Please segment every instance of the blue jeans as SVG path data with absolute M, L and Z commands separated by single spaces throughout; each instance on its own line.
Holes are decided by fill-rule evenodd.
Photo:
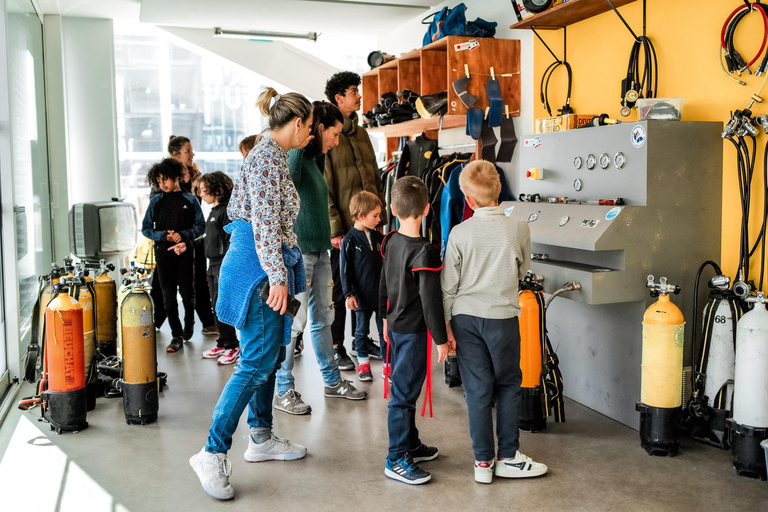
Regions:
M 272 427 L 272 401 L 274 393 L 275 375 L 285 351 L 282 345 L 284 317 L 272 310 L 259 295 L 267 282 L 266 277 L 256 288 L 250 300 L 246 321 L 241 331 L 241 354 L 236 370 L 226 384 L 214 409 L 212 421 L 205 450 L 210 453 L 226 453 L 232 445 L 232 435 L 245 408 L 249 408 L 248 423 L 252 427 Z
M 358 309 L 354 311 L 356 317 L 355 344 L 358 359 L 365 358 L 369 356 L 366 343 L 370 333 L 370 320 L 374 312 L 369 310 L 364 310 L 358 304 Z M 379 333 L 379 339 L 380 353 L 384 359 L 386 356 L 386 344 L 383 333 L 383 323 L 380 315 L 376 311 L 375 316 L 376 325 Z
M 390 332 L 390 354 L 392 369 L 392 381 L 388 415 L 389 447 L 388 455 L 391 461 L 401 457 L 408 451 L 416 449 L 420 444 L 419 434 L 415 424 L 415 408 L 426 377 L 427 367 L 427 332 L 405 334 Z
M 307 290 L 296 297 L 302 304 L 293 320 L 290 346 L 286 346 L 286 357 L 277 373 L 277 392 L 282 396 L 287 390 L 295 388 L 295 380 L 292 374 L 294 363 L 294 349 L 298 335 L 304 331 L 309 315 L 311 338 L 315 354 L 325 386 L 335 386 L 342 380 L 334 354 L 331 328 L 335 312 L 333 306 L 333 283 L 330 258 L 328 251 L 304 254 L 304 262 L 307 279 Z
M 479 461 L 489 461 L 495 458 L 495 446 L 492 407 L 496 406 L 496 434 L 498 438 L 498 457 L 514 458 L 519 446 L 519 433 L 518 428 L 522 375 L 520 364 L 520 335 L 518 318 L 502 319 L 485 319 L 468 315 L 458 315 L 452 318 L 451 324 L 457 343 L 457 357 L 463 385 L 466 395 L 470 431 L 475 459 Z

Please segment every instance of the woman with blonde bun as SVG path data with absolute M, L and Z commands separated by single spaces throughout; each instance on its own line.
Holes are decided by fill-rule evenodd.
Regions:
M 285 314 L 293 297 L 306 289 L 303 257 L 293 230 L 301 201 L 291 178 L 287 161 L 289 150 L 304 146 L 311 139 L 312 105 L 305 97 L 297 93 L 278 94 L 274 89 L 268 88 L 259 96 L 258 105 L 263 115 L 269 119 L 269 131 L 247 156 L 236 178 L 227 210 L 231 223 L 224 229 L 231 234 L 230 245 L 221 267 L 216 312 L 220 320 L 239 329 L 241 336 L 241 355 L 236 370 L 225 386 L 215 407 L 206 445 L 201 451 L 190 458 L 190 463 L 206 492 L 215 498 L 224 500 L 234 498 L 234 491 L 229 482 L 232 467 L 226 456 L 239 420 L 247 405 L 250 430 L 245 458 L 249 462 L 301 459 L 306 455 L 306 448 L 272 434 L 272 407 L 276 372 L 285 356 L 285 346 L 289 344 L 292 318 Z

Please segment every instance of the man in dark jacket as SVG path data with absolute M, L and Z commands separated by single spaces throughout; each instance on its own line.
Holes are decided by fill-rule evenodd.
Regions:
M 339 267 L 339 251 L 342 238 L 352 228 L 354 221 L 350 211 L 350 202 L 353 196 L 363 190 L 373 193 L 384 203 L 384 191 L 372 144 L 367 132 L 358 125 L 357 111 L 360 109 L 362 97 L 359 90 L 361 79 L 359 75 L 351 72 L 341 72 L 331 76 L 326 85 L 326 95 L 329 101 L 338 107 L 344 117 L 344 124 L 338 145 L 327 153 L 324 175 L 329 188 L 329 205 L 332 243 L 334 248 L 331 253 L 334 287 L 333 295 L 335 312 L 335 317 L 332 327 L 333 344 L 336 350 L 340 370 L 355 370 L 354 362 L 348 357 L 344 346 L 345 302 L 341 287 Z M 353 315 L 352 321 L 353 333 L 355 329 L 355 319 Z M 382 211 L 382 217 L 386 219 L 386 213 Z

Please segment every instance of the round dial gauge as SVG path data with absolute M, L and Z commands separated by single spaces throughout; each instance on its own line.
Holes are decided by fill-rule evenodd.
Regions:
M 576 179 L 573 183 L 573 187 L 575 191 L 580 191 L 582 188 L 582 182 L 580 179 Z
M 589 154 L 586 159 L 586 165 L 589 170 L 593 170 L 595 167 L 596 163 L 596 159 L 594 155 L 593 154 Z
M 618 152 L 614 157 L 614 164 L 617 169 L 621 169 L 625 166 L 626 162 L 626 158 L 624 154 L 622 152 Z
M 573 165 L 576 170 L 581 169 L 583 162 L 581 157 L 580 156 L 576 156 L 573 161 Z
M 558 225 L 558 226 L 562 227 L 567 224 L 569 220 L 569 216 L 564 216 L 559 220 Z
M 611 160 L 610 156 L 606 153 L 602 153 L 600 157 L 599 162 L 600 167 L 603 169 L 607 169 L 610 165 Z

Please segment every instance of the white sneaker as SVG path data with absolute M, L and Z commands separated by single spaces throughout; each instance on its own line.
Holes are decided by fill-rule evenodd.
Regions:
M 486 462 L 488 461 L 475 461 L 474 468 L 475 481 L 481 483 L 489 484 L 493 482 L 492 481 L 494 470 L 494 461 Z
M 189 460 L 190 465 L 197 475 L 205 491 L 211 496 L 217 499 L 224 500 L 232 499 L 234 496 L 234 491 L 229 482 L 229 478 L 232 470 L 230 461 L 227 459 L 226 454 L 220 453 L 208 453 L 204 449 L 192 456 Z
M 227 350 L 222 347 L 217 346 L 212 349 L 202 352 L 202 358 L 209 359 L 217 359 Z
M 234 348 L 232 349 L 228 349 L 224 351 L 222 355 L 218 358 L 217 363 L 219 365 L 227 365 L 235 363 L 239 359 L 240 349 L 238 348 Z
M 540 476 L 546 473 L 548 469 L 545 464 L 534 462 L 531 458 L 524 455 L 518 450 L 514 459 L 506 459 L 498 457 L 495 467 L 495 475 L 500 477 L 509 478 L 526 478 Z
M 260 444 L 255 443 L 250 435 L 248 435 L 248 448 L 244 455 L 245 460 L 249 462 L 260 462 L 270 460 L 297 460 L 305 457 L 307 452 L 306 447 L 298 444 L 292 444 L 289 440 L 278 437 L 272 434 L 270 439 Z

